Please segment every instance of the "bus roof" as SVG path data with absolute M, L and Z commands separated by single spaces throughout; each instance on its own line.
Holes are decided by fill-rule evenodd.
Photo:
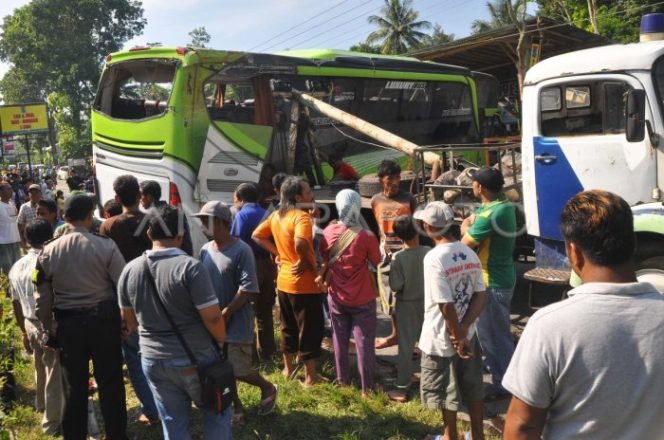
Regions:
M 287 51 L 271 54 L 265 54 L 235 51 L 216 50 L 204 48 L 177 48 L 151 47 L 137 47 L 126 51 L 122 51 L 110 54 L 107 58 L 107 64 L 135 59 L 156 58 L 166 58 L 181 59 L 189 64 L 206 63 L 212 64 L 234 62 L 244 57 L 251 59 L 250 63 L 263 64 L 271 63 L 287 66 L 333 67 L 378 70 L 413 72 L 441 74 L 453 74 L 470 75 L 470 71 L 463 67 L 419 60 L 411 57 L 385 55 L 329 49 L 311 49 Z
M 577 75 L 618 71 L 651 70 L 655 60 L 664 54 L 664 41 L 653 41 L 649 42 L 612 45 L 576 51 L 546 59 L 538 63 L 526 72 L 525 85 L 533 85 L 548 79 Z

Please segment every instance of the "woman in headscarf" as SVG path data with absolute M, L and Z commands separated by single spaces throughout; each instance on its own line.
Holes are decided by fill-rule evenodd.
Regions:
M 340 386 L 350 385 L 350 371 L 348 353 L 351 331 L 355 341 L 363 397 L 373 388 L 375 361 L 375 353 L 374 344 L 376 328 L 376 290 L 368 264 L 377 265 L 380 261 L 380 253 L 378 241 L 374 234 L 369 231 L 361 215 L 361 199 L 358 193 L 347 188 L 338 193 L 335 200 L 340 222 L 331 224 L 325 229 L 320 249 L 324 261 L 319 279 L 323 289 L 328 292 L 328 302 L 332 328 L 337 381 Z

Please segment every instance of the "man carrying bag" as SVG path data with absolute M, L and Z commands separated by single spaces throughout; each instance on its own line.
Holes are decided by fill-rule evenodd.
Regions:
M 233 382 L 224 383 L 223 377 L 228 377 L 227 365 L 220 360 L 219 349 L 225 340 L 225 324 L 207 271 L 200 262 L 188 256 L 181 250 L 182 232 L 179 210 L 169 206 L 159 207 L 159 215 L 150 218 L 148 234 L 153 243 L 152 250 L 128 263 L 121 275 L 118 288 L 122 313 L 130 332 L 138 329 L 143 368 L 155 398 L 162 423 L 164 439 L 191 439 L 190 408 L 192 401 L 204 411 L 203 439 L 231 439 L 231 412 L 222 402 L 231 398 Z M 219 346 L 214 347 L 210 334 Z

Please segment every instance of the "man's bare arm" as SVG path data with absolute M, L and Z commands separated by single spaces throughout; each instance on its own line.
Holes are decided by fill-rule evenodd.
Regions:
M 278 252 L 276 247 L 272 241 L 268 239 L 256 237 L 252 237 L 253 240 L 261 247 L 267 251 L 274 256 L 278 256 Z
M 516 397 L 513 397 L 510 404 L 507 414 L 504 435 L 504 440 L 536 440 L 540 439 L 546 420 L 548 410 L 531 406 Z
M 234 312 L 241 308 L 244 305 L 249 302 L 255 301 L 258 294 L 257 292 L 247 292 L 239 290 L 233 299 L 222 311 L 222 313 L 227 321 L 232 316 Z
M 204 324 L 207 330 L 220 345 L 224 343 L 226 334 L 225 321 L 218 303 L 199 310 L 199 313 Z

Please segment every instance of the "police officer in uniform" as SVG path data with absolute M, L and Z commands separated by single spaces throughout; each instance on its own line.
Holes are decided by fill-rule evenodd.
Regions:
M 98 387 L 107 440 L 126 440 L 127 415 L 122 370 L 123 359 L 121 349 L 121 321 L 116 291 L 117 281 L 126 262 L 113 240 L 92 233 L 94 201 L 89 195 L 77 194 L 68 198 L 65 203 L 65 218 L 73 226 L 65 235 L 46 243 L 38 258 L 33 280 L 37 286 L 36 305 L 36 315 L 46 331 L 47 345 L 60 347 L 61 363 L 65 381 L 65 411 L 62 424 L 64 439 L 69 440 L 85 440 L 87 436 L 87 407 L 89 360 L 93 362 L 94 374 Z

